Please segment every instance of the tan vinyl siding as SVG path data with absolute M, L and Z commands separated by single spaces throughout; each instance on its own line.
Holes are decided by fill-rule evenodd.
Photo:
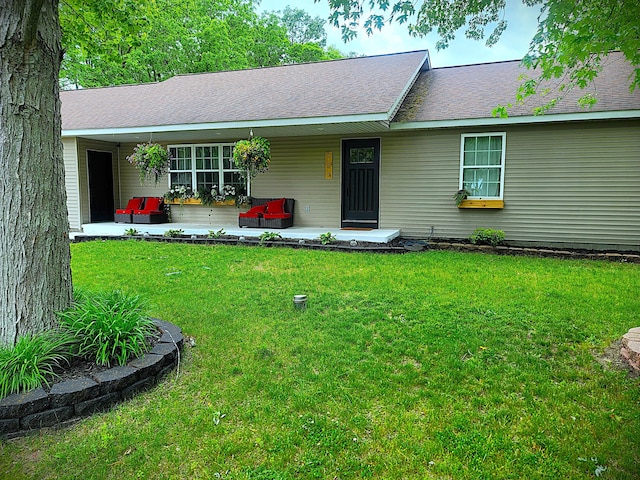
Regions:
M 269 171 L 256 177 L 252 184 L 252 195 L 258 197 L 286 197 L 295 199 L 294 225 L 304 227 L 338 228 L 340 224 L 340 159 L 341 138 L 334 136 L 325 136 L 321 137 L 300 137 L 285 139 L 272 139 L 271 144 L 272 159 Z M 333 157 L 333 179 L 325 179 L 325 152 L 331 152 Z M 304 209 L 308 206 L 308 212 Z
M 65 172 L 65 184 L 67 199 L 67 206 L 70 231 L 77 231 L 81 230 L 80 202 L 80 191 L 78 173 L 77 142 L 75 137 L 66 137 L 62 139 L 63 147 L 63 156 Z
M 136 144 L 134 143 L 123 143 L 120 147 L 120 175 L 118 180 L 120 187 L 121 194 L 118 200 L 122 209 L 126 205 L 129 199 L 133 197 L 156 196 L 163 196 L 168 189 L 168 180 L 166 176 L 162 177 L 156 186 L 152 180 L 145 180 L 144 184 L 140 184 L 139 171 L 126 160 L 127 156 L 131 155 Z
M 336 136 L 300 137 L 283 139 L 275 138 L 270 140 L 272 157 L 269 171 L 259 175 L 252 180 L 251 192 L 253 197 L 286 197 L 295 199 L 294 224 L 300 226 L 335 228 L 340 227 L 340 152 L 341 138 Z M 189 223 L 209 225 L 237 225 L 239 210 L 233 206 L 221 206 L 207 207 L 196 205 L 176 205 L 171 207 L 172 222 Z M 152 182 L 140 186 L 138 171 L 126 162 L 126 156 L 132 152 L 136 144 L 122 144 L 120 150 L 121 165 L 120 180 L 123 204 L 132 196 L 161 196 L 169 189 L 168 180 L 164 177 L 156 187 Z M 326 152 L 333 153 L 333 179 L 325 180 L 324 160 Z M 234 140 L 216 140 L 207 143 L 228 143 Z M 309 211 L 305 212 L 305 206 L 309 206 Z M 187 140 L 180 144 L 190 144 Z
M 487 130 L 436 130 L 389 136 L 384 139 L 382 154 L 381 227 L 400 227 L 404 236 L 452 238 L 466 238 L 477 226 L 504 229 L 508 240 L 522 243 L 559 244 L 588 247 L 598 245 L 627 246 L 636 250 L 640 244 L 640 212 L 637 206 L 640 202 L 640 122 L 620 122 L 577 123 L 557 125 L 535 125 Z M 452 196 L 458 187 L 460 135 L 464 133 L 479 133 L 483 131 L 506 132 L 506 157 L 504 195 L 505 208 L 501 210 L 455 208 Z

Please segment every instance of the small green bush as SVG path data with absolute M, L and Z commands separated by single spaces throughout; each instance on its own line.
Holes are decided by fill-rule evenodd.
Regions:
M 173 238 L 177 238 L 183 235 L 184 234 L 184 230 L 180 229 L 170 229 L 166 231 L 162 234 L 166 237 Z
M 218 239 L 218 238 L 222 237 L 226 233 L 224 229 L 220 229 L 216 231 L 213 230 L 209 230 L 208 233 L 208 238 Z
M 334 242 L 335 242 L 336 238 L 331 232 L 325 232 L 327 233 L 320 234 L 319 238 L 323 246 L 324 245 L 330 244 Z
M 273 232 L 265 231 L 259 237 L 260 240 L 259 245 L 263 245 L 267 242 L 282 239 L 281 235 L 277 232 Z
M 501 244 L 505 239 L 505 235 L 504 231 L 487 228 L 477 228 L 469 237 L 470 241 L 474 244 L 482 244 L 496 246 Z
M 62 327 L 76 338 L 77 355 L 93 361 L 97 364 L 109 366 L 115 361 L 119 365 L 125 365 L 128 359 L 139 356 L 149 349 L 147 340 L 156 330 L 152 320 L 146 315 L 146 304 L 139 296 L 127 295 L 119 291 L 104 293 L 92 293 L 77 291 L 73 307 L 58 314 Z
M 0 399 L 10 394 L 33 389 L 39 387 L 44 383 L 48 384 L 47 379 L 55 378 L 55 369 L 61 366 L 64 361 L 68 363 L 71 356 L 70 346 L 73 341 L 67 333 L 55 330 L 41 333 L 37 335 L 26 335 L 18 339 L 17 343 L 12 348 L 0 347 Z

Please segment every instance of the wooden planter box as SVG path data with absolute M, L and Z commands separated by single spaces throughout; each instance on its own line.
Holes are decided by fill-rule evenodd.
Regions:
M 195 199 L 192 198 L 184 200 L 172 200 L 167 203 L 174 205 L 202 205 L 201 199 Z M 227 200 L 220 202 L 215 202 L 211 204 L 205 206 L 235 206 L 235 199 Z
M 474 200 L 464 199 L 458 206 L 458 208 L 481 208 L 496 209 L 500 209 L 504 208 L 504 200 Z

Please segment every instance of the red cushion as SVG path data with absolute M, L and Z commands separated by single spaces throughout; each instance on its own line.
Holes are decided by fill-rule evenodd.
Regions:
M 285 198 L 281 198 L 281 199 L 274 200 L 266 203 L 266 213 L 271 214 L 280 214 L 285 213 L 284 210 Z
M 145 203 L 144 209 L 142 210 L 147 211 L 155 211 L 160 210 L 160 204 L 162 203 L 163 199 L 160 197 L 148 197 Z
M 141 208 L 143 203 L 144 197 L 134 197 L 128 201 L 127 206 L 123 209 L 117 209 L 115 214 L 131 214 L 136 210 Z
M 283 219 L 292 217 L 290 213 L 272 213 L 274 214 L 265 213 L 264 215 L 264 219 Z
M 264 214 L 266 209 L 266 205 L 257 205 L 248 210 L 247 212 L 241 213 L 239 215 L 240 218 L 258 218 L 263 214 Z
M 134 197 L 128 201 L 127 206 L 124 208 L 127 210 L 134 210 L 142 208 L 142 204 L 144 199 L 144 197 Z

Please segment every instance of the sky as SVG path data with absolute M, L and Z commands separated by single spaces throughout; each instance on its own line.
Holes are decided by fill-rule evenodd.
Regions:
M 464 30 L 459 31 L 455 39 L 446 49 L 437 51 L 435 45 L 438 38 L 434 33 L 422 38 L 416 38 L 409 35 L 406 25 L 400 25 L 395 22 L 386 26 L 369 37 L 363 28 L 357 38 L 345 44 L 342 40 L 339 29 L 328 24 L 325 28 L 328 36 L 327 44 L 335 47 L 344 53 L 353 52 L 367 56 L 427 49 L 429 52 L 431 67 L 440 67 L 520 59 L 526 54 L 530 42 L 536 32 L 539 9 L 524 6 L 521 1 L 509 0 L 507 4 L 506 16 L 508 27 L 497 44 L 488 48 L 483 41 L 467 40 L 464 35 Z M 329 14 L 328 0 L 315 3 L 311 0 L 261 0 L 258 12 L 283 10 L 287 6 L 305 10 L 313 17 L 327 18 Z

